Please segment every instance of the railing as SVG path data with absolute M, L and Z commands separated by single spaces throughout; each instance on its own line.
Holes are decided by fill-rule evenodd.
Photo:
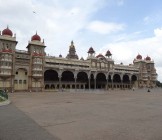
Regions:
M 12 61 L 11 57 L 10 59 L 1 59 L 1 61 L 5 61 L 12 62 Z
M 79 69 L 90 70 L 90 68 L 83 67 L 75 66 L 67 66 L 59 65 L 55 65 L 45 64 L 45 67 L 60 68 L 64 68 L 75 69 Z
M 0 68 L 7 69 L 12 69 L 12 67 L 10 66 L 0 66 Z
M 22 50 L 17 50 L 16 48 L 16 52 L 23 53 L 28 53 L 28 51 Z
M 11 72 L 6 73 L 8 72 L 0 72 L 0 75 L 4 76 L 8 75 L 7 76 L 11 75 Z

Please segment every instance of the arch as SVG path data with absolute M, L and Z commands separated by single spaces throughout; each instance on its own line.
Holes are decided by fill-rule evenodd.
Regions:
M 113 82 L 116 83 L 120 83 L 121 81 L 120 75 L 118 74 L 114 74 L 113 78 Z
M 94 75 L 95 74 L 91 73 L 90 78 L 90 88 L 93 89 L 95 88 L 94 81 Z
M 49 85 L 47 83 L 45 86 L 45 89 L 49 89 Z
M 100 89 L 104 89 L 106 85 L 106 77 L 104 73 L 98 73 L 96 77 L 96 88 Z
M 82 83 L 84 83 L 85 84 L 85 88 L 88 89 L 88 76 L 86 72 L 78 72 L 77 77 L 77 82 Z M 81 88 L 83 88 L 82 85 Z
M 83 82 L 87 82 L 88 80 L 88 76 L 86 72 L 78 72 L 77 77 L 77 81 Z
M 46 70 L 44 73 L 44 81 L 59 81 L 58 75 L 57 71 L 53 70 Z
M 16 72 L 20 70 L 18 69 L 24 70 L 26 73 L 28 71 L 27 68 L 22 67 L 24 68 L 19 67 L 15 69 Z
M 136 75 L 132 75 L 131 79 L 133 82 L 137 81 L 137 76 Z
M 74 81 L 74 76 L 73 72 L 69 71 L 65 71 L 62 73 L 62 77 L 61 80 L 63 81 L 67 81 L 65 82 L 70 81 L 70 82 Z
M 123 83 L 130 83 L 129 77 L 126 73 L 124 76 L 123 74 Z

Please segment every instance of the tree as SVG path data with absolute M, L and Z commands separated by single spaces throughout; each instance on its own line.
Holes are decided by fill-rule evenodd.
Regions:
M 157 87 L 162 87 L 162 83 L 161 82 L 157 80 L 156 83 Z

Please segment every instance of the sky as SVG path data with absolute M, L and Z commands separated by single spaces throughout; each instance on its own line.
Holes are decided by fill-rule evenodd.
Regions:
M 20 0 L 0 0 L 0 29 L 1 31 L 9 26 L 13 33 L 16 33 L 16 39 L 18 43 L 16 48 L 20 50 L 26 50 L 26 47 L 32 36 L 37 32 L 41 39 L 45 41 L 46 48 L 45 50 L 48 55 L 57 56 L 61 53 L 64 58 L 67 55 L 71 41 L 73 40 L 76 48 L 76 52 L 80 59 L 82 56 L 85 60 L 88 57 L 87 52 L 90 47 L 93 47 L 96 53 L 105 55 L 106 51 L 110 50 L 113 58 L 116 64 L 122 63 L 125 65 L 131 64 L 138 54 L 142 54 L 143 59 L 149 55 L 155 63 L 158 75 L 158 80 L 162 81 L 162 60 L 161 62 L 162 48 L 162 0 L 90 0 L 26 0 L 28 1 Z

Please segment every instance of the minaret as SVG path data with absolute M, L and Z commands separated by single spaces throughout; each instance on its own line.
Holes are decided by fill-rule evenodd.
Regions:
M 71 59 L 78 59 L 78 55 L 76 54 L 75 45 L 74 47 L 74 43 L 75 42 L 71 41 L 71 45 L 69 47 L 69 53 L 66 57 L 66 58 Z
M 30 68 L 29 75 L 29 86 L 28 86 L 30 91 L 43 91 L 44 87 L 43 84 L 44 86 L 44 73 L 45 57 L 45 47 L 46 47 L 44 43 L 44 38 L 42 42 L 41 43 L 41 38 L 37 33 L 36 31 L 36 34 L 31 37 L 31 41 L 29 41 L 27 48 L 30 55 L 30 63 L 29 70 Z M 33 84 L 34 82 L 35 84 L 35 85 Z
M 3 33 L 0 33 L 0 60 L 1 64 L 0 69 L 0 87 L 1 89 L 5 89 L 12 92 L 14 88 L 14 84 L 15 68 L 15 51 L 17 43 L 16 38 L 16 36 L 13 36 L 13 34 L 11 30 L 10 30 L 8 26 L 6 26 L 8 27 L 1 32 Z

